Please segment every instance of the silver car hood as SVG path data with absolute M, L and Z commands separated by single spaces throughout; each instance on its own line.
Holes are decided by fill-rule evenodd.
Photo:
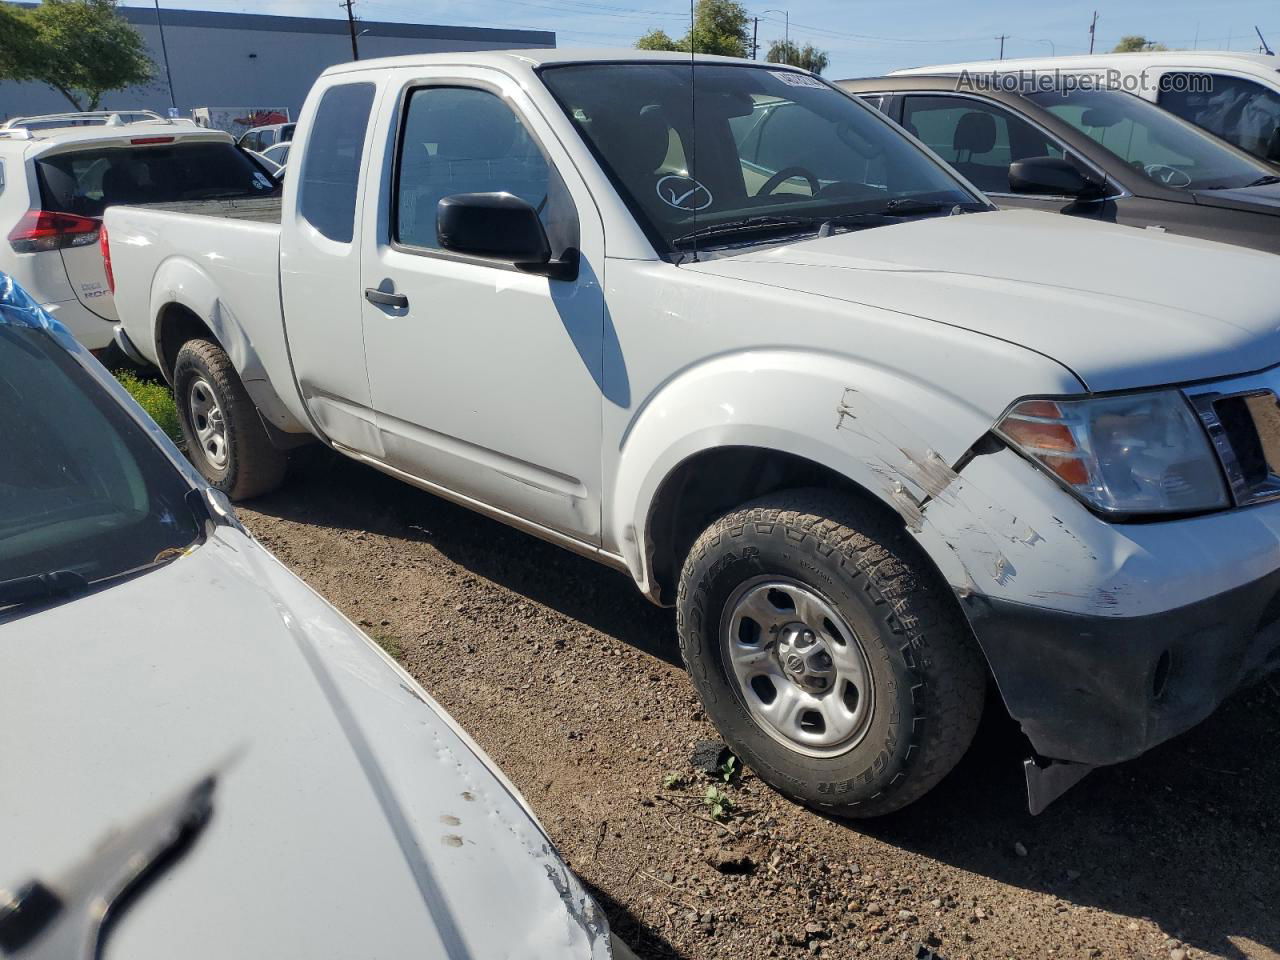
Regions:
M 106 834 L 197 779 L 226 757 L 238 757 L 219 776 L 210 820 L 193 845 L 127 908 L 108 940 L 104 957 L 144 960 L 252 958 L 548 958 L 608 958 L 607 923 L 509 783 L 417 684 L 360 632 L 246 535 L 224 526 L 209 541 L 168 565 L 106 590 L 0 625 L 0 702 L 5 706 L 0 735 L 0 888 L 50 878 L 89 855 Z
M 1280 362 L 1280 256 L 1245 248 L 1034 211 L 1011 210 L 922 220 L 781 245 L 692 265 L 689 269 L 914 315 L 1021 345 L 1058 361 L 1095 392 L 1186 382 L 1251 372 Z

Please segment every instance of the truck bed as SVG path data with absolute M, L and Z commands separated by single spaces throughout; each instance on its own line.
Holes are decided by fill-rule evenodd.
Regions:
M 212 199 L 189 201 L 177 201 L 144 205 L 147 210 L 197 216 L 233 219 L 259 223 L 280 224 L 282 201 L 279 195 L 271 197 L 257 198 Z

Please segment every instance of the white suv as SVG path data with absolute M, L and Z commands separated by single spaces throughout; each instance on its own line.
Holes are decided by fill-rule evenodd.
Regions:
M 109 347 L 117 317 L 98 240 L 102 213 L 110 204 L 271 195 L 276 182 L 224 132 L 197 127 L 189 121 L 164 119 L 155 114 L 136 111 L 127 113 L 62 114 L 13 120 L 0 129 L 0 271 L 11 275 L 92 351 Z

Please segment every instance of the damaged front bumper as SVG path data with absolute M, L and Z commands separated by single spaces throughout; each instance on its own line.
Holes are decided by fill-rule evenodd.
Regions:
M 939 496 L 924 505 L 917 535 L 955 590 L 1009 711 L 1041 758 L 1091 767 L 1126 761 L 1203 721 L 1232 693 L 1280 665 L 1280 502 L 1192 517 L 1127 524 L 1110 522 L 1095 515 L 1007 449 L 976 457 Z M 1031 795 L 1060 793 L 1079 776 L 1041 766 L 1027 771 Z
M 1280 665 L 1280 571 L 1238 588 L 1164 612 L 1132 617 L 1091 616 L 973 595 L 963 604 L 1009 709 L 1035 748 L 1044 757 L 1095 766 L 1124 762 L 1203 721 L 1231 693 Z

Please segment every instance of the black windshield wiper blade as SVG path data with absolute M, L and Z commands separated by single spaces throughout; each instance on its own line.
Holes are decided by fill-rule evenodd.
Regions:
M 815 229 L 822 218 L 807 217 L 756 216 L 713 225 L 699 229 L 675 238 L 671 241 L 673 246 L 686 246 L 696 241 L 721 237 L 773 232 L 790 229 Z
M 0 609 L 46 599 L 69 597 L 88 591 L 89 581 L 82 575 L 72 570 L 57 570 L 48 572 L 4 581 L 0 581 Z
M 1274 175 L 1264 175 L 1256 180 L 1248 184 L 1249 187 L 1280 183 L 1280 176 Z
M 1280 182 L 1280 176 L 1274 175 L 1263 175 L 1255 180 L 1244 185 L 1222 184 L 1217 184 L 1200 187 L 1196 189 L 1207 191 L 1213 191 L 1233 189 L 1246 189 L 1252 187 L 1275 184 Z

